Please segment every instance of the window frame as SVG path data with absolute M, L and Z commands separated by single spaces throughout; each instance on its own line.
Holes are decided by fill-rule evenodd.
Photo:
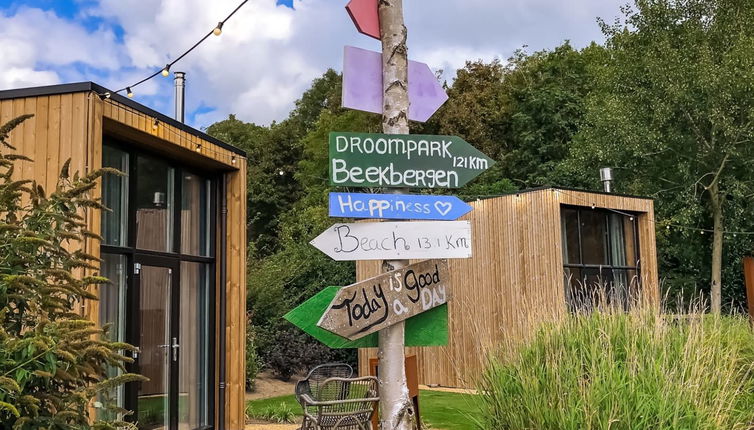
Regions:
M 218 357 L 216 336 L 217 324 L 217 289 L 218 253 L 223 251 L 218 249 L 218 220 L 221 215 L 219 201 L 222 173 L 210 171 L 176 162 L 155 151 L 151 151 L 140 144 L 133 144 L 106 133 L 102 140 L 103 154 L 106 147 L 111 147 L 127 153 L 128 158 L 127 187 L 126 246 L 109 245 L 100 243 L 100 253 L 126 256 L 126 314 L 134 308 L 134 294 L 138 285 L 134 269 L 136 261 L 149 260 L 171 261 L 180 269 L 181 262 L 201 263 L 207 265 L 209 283 L 208 288 L 210 314 L 207 317 L 210 338 L 209 353 L 207 365 L 208 379 L 211 384 L 208 388 L 208 424 L 199 429 L 211 429 L 215 427 L 217 403 L 216 368 Z M 173 170 L 173 194 L 174 198 L 172 251 L 158 251 L 136 248 L 136 222 L 137 208 L 135 202 L 137 192 L 136 181 L 137 164 L 134 158 L 141 154 L 165 161 Z M 204 256 L 181 253 L 182 178 L 184 173 L 190 173 L 209 181 L 208 202 L 209 256 Z M 133 315 L 127 315 L 124 322 L 126 329 L 126 342 L 133 342 L 135 319 Z M 126 387 L 125 400 L 125 408 L 131 408 L 128 388 Z M 135 364 L 126 365 L 127 371 L 135 371 Z M 171 316 L 171 320 L 179 317 L 177 313 Z M 180 270 L 178 270 L 179 287 L 180 289 Z M 135 415 L 126 417 L 130 421 Z
M 560 252 L 563 263 L 564 286 L 567 302 L 569 295 L 569 289 L 573 288 L 572 283 L 573 281 L 569 279 L 565 269 L 578 269 L 581 273 L 585 270 L 598 271 L 598 277 L 603 278 L 603 272 L 609 271 L 611 280 L 616 279 L 615 270 L 621 270 L 627 272 L 632 270 L 636 272 L 636 285 L 640 290 L 642 286 L 641 277 L 641 250 L 639 238 L 638 218 L 640 214 L 629 211 L 615 211 L 608 208 L 591 208 L 583 206 L 562 204 L 560 208 L 561 232 L 560 239 L 562 248 L 567 245 L 562 242 L 566 232 L 561 230 L 565 228 L 563 221 L 564 210 L 575 210 L 577 218 L 577 231 L 579 258 L 580 263 L 566 263 L 567 256 Z M 607 264 L 591 264 L 583 263 L 583 249 L 582 220 L 581 213 L 588 211 L 604 214 L 606 248 L 606 258 Z M 633 217 L 632 232 L 635 250 L 635 257 L 636 265 L 616 265 L 608 263 L 613 260 L 613 251 L 611 229 L 611 214 L 621 215 L 624 219 L 628 217 Z M 625 288 L 631 288 L 631 279 L 628 284 Z

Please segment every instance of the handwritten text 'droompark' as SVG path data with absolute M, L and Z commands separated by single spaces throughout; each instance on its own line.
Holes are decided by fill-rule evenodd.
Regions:
M 450 297 L 450 290 L 448 265 L 446 260 L 427 260 L 398 269 L 340 289 L 317 325 L 340 336 L 354 340 L 446 303 Z
M 461 187 L 492 166 L 494 161 L 460 138 L 454 136 L 402 135 L 363 133 L 331 132 L 329 147 L 330 157 L 330 185 L 366 187 L 454 188 Z
M 468 221 L 434 221 L 420 222 L 345 223 L 334 224 L 309 243 L 335 260 L 342 261 L 397 259 L 452 258 L 469 258 L 472 254 L 470 225 Z

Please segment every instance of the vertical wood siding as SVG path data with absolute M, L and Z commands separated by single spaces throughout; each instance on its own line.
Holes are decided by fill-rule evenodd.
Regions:
M 20 115 L 29 113 L 35 115 L 13 131 L 9 141 L 17 148 L 15 152 L 31 158 L 32 162 L 20 162 L 14 177 L 36 180 L 49 193 L 54 191 L 60 170 L 67 159 L 71 159 L 71 174 L 78 172 L 82 175 L 101 168 L 103 133 L 126 137 L 131 141 L 147 142 L 157 151 L 205 161 L 211 168 L 228 172 L 228 190 L 227 281 L 226 290 L 228 299 L 226 332 L 227 338 L 227 385 L 226 424 L 228 429 L 242 429 L 244 421 L 246 264 L 246 161 L 241 157 L 235 156 L 232 152 L 165 123 L 160 123 L 157 130 L 153 130 L 153 121 L 148 117 L 112 100 L 102 101 L 96 94 L 83 92 L 56 95 L 0 100 L 0 122 L 5 122 Z M 82 212 L 91 230 L 100 232 L 100 211 L 88 209 Z M 81 305 L 82 314 L 98 322 L 98 301 L 87 301 Z M 83 246 L 88 253 L 99 257 L 99 242 L 89 239 Z M 93 195 L 99 197 L 100 189 L 96 188 Z
M 449 345 L 442 347 L 406 348 L 406 355 L 417 355 L 420 383 L 457 387 L 473 387 L 485 364 L 489 352 L 511 352 L 528 339 L 542 322 L 558 318 L 566 312 L 561 241 L 560 205 L 592 206 L 640 213 L 638 222 L 641 268 L 645 291 L 654 297 L 658 296 L 653 204 L 652 200 L 565 190 L 546 189 L 488 199 L 470 203 L 475 209 L 462 218 L 471 221 L 473 258 L 449 260 L 454 299 L 449 304 Z M 356 266 L 357 280 L 363 280 L 380 272 L 379 262 L 359 261 Z M 376 356 L 376 349 L 360 349 L 359 354 L 359 372 L 367 375 L 368 359 Z

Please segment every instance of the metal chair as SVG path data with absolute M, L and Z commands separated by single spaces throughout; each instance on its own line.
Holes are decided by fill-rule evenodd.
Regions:
M 312 398 L 317 399 L 320 385 L 326 380 L 333 377 L 350 378 L 353 376 L 353 368 L 349 365 L 345 363 L 325 363 L 317 366 L 311 369 L 307 376 L 302 380 L 298 381 L 295 387 L 295 392 L 297 399 L 302 406 L 301 397 L 303 394 L 307 394 Z
M 370 419 L 379 400 L 378 389 L 378 379 L 372 376 L 355 378 L 344 378 L 336 377 L 328 379 L 319 384 L 316 398 L 306 393 L 302 394 L 300 399 L 304 412 L 304 419 L 301 430 L 368 430 L 372 429 Z

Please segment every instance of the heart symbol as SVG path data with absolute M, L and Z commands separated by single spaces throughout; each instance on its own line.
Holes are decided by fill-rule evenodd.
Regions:
M 452 203 L 448 202 L 437 201 L 434 205 L 436 209 L 440 214 L 440 215 L 445 216 L 452 208 Z

